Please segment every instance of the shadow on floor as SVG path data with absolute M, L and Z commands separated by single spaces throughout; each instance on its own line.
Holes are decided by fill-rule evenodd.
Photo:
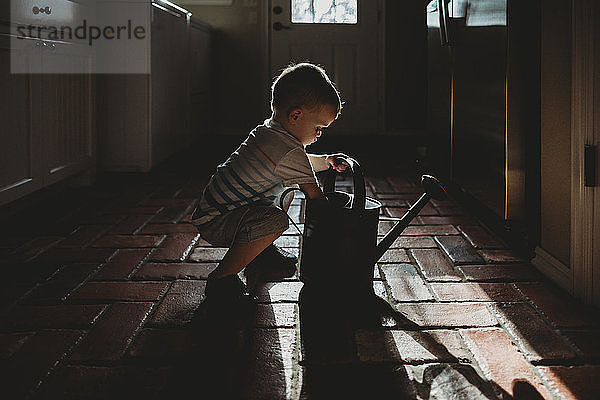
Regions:
M 485 379 L 465 360 L 459 360 L 441 343 L 395 309 L 385 300 L 373 294 L 352 299 L 334 292 L 304 285 L 299 296 L 300 341 L 283 342 L 276 326 L 272 305 L 268 301 L 259 305 L 261 311 L 232 309 L 227 312 L 212 312 L 206 301 L 199 306 L 192 322 L 193 333 L 187 354 L 175 362 L 163 396 L 180 398 L 251 399 L 330 399 L 334 398 L 357 399 L 367 398 L 382 399 L 439 399 L 454 398 L 467 399 L 538 400 L 543 398 L 529 382 L 515 379 L 511 395 L 493 382 Z M 362 360 L 357 350 L 356 333 L 361 330 L 385 332 L 391 328 L 418 333 L 418 343 L 440 362 L 407 364 L 397 346 L 387 346 L 384 340 L 385 334 L 376 336 L 383 342 L 374 346 L 389 352 L 380 356 L 382 360 L 396 360 L 376 362 Z M 302 347 L 299 365 L 290 366 L 290 354 L 283 354 L 290 345 Z
M 215 312 L 206 301 L 198 307 L 192 320 L 187 354 L 174 361 L 168 382 L 164 387 L 164 391 L 158 398 L 217 399 L 241 399 L 243 394 L 243 387 L 242 383 L 246 378 L 246 367 L 251 349 L 252 325 L 253 313 L 246 311 L 230 309 L 231 313 L 225 313 Z
M 378 355 L 384 360 L 398 360 L 398 362 L 362 362 L 356 348 L 356 332 L 360 330 L 385 330 L 382 324 L 405 330 L 414 331 L 423 329 L 395 310 L 388 302 L 374 294 L 353 300 L 316 288 L 312 290 L 305 285 L 301 292 L 299 301 L 301 332 L 305 373 L 301 398 L 312 399 L 352 398 L 403 399 L 459 398 L 464 399 L 504 399 L 537 400 L 543 398 L 532 385 L 525 381 L 515 381 L 512 396 L 493 382 L 483 379 L 471 365 L 463 363 L 450 353 L 444 345 L 425 332 L 418 336 L 419 344 L 444 363 L 415 365 L 408 369 L 402 364 L 403 358 L 397 351 L 397 346 L 386 346 L 386 342 L 375 346 L 394 354 Z
M 191 324 L 192 333 L 189 345 L 189 353 L 180 359 L 173 369 L 164 394 L 165 398 L 232 399 L 285 399 L 290 395 L 292 382 L 297 380 L 297 367 L 293 372 L 292 353 L 295 346 L 295 328 L 291 327 L 279 327 L 274 311 L 272 301 L 264 289 L 268 286 L 269 276 L 262 276 L 266 281 L 256 281 L 254 290 L 259 296 L 260 302 L 252 308 L 210 303 L 206 300 L 196 309 Z

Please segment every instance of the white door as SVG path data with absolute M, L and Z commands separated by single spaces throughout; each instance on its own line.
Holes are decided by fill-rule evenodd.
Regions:
M 327 133 L 360 134 L 373 134 L 381 130 L 382 112 L 382 78 L 381 44 L 379 0 L 270 0 L 270 79 L 274 78 L 285 67 L 291 63 L 307 61 L 321 65 L 325 69 L 340 91 L 344 107 L 341 115 Z

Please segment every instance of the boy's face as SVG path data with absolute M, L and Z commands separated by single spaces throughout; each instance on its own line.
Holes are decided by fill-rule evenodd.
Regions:
M 321 136 L 323 128 L 327 128 L 336 118 L 336 112 L 332 106 L 325 106 L 312 109 L 308 109 L 303 107 L 292 110 L 288 115 L 286 129 L 305 146 L 312 144 Z

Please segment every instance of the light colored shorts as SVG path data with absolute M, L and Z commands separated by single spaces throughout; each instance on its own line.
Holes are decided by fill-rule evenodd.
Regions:
M 226 247 L 230 247 L 235 243 L 249 243 L 267 236 L 287 230 L 289 226 L 287 214 L 284 211 L 273 204 L 274 205 L 247 205 L 231 211 L 215 218 L 206 224 L 197 226 L 201 235 L 206 241 L 215 246 Z

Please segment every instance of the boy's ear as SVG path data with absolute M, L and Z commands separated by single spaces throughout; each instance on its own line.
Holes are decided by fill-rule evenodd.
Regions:
M 298 108 L 290 111 L 288 118 L 290 123 L 294 123 L 299 119 L 302 114 L 302 110 L 299 108 Z

